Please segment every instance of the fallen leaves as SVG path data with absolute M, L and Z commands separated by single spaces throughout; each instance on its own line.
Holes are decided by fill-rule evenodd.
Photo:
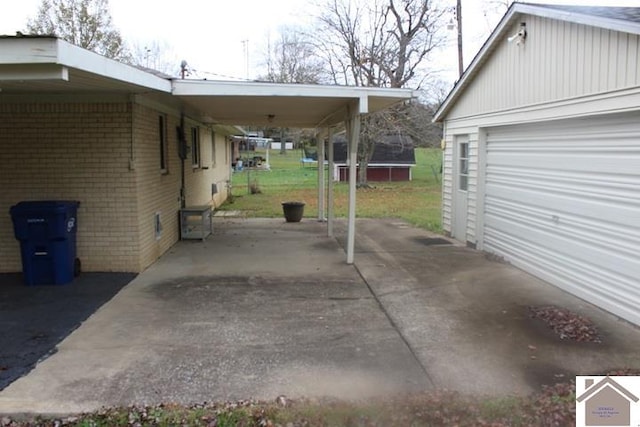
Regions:
M 556 333 L 560 339 L 581 342 L 602 343 L 601 338 L 594 324 L 590 320 L 567 309 L 551 305 L 538 307 L 528 306 L 530 317 L 536 319 L 540 319 Z

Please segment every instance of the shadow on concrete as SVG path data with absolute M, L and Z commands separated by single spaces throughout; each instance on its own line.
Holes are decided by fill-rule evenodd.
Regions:
M 54 286 L 24 286 L 20 272 L 13 274 L 0 274 L 0 350 L 0 391 L 30 371 L 38 361 L 56 352 L 56 345 L 66 337 L 101 306 L 108 301 L 137 275 L 130 273 L 84 273 L 69 284 Z

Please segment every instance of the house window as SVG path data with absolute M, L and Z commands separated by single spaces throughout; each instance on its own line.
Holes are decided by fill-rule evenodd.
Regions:
M 212 155 L 211 160 L 212 166 L 215 166 L 216 164 L 216 142 L 215 133 L 213 132 L 211 132 L 211 151 Z
M 161 216 L 160 212 L 155 212 L 154 215 L 154 229 L 155 239 L 157 240 L 161 239 L 162 233 L 162 228 Z
M 191 127 L 191 144 L 192 164 L 192 168 L 196 168 L 200 167 L 200 148 L 199 131 L 199 127 Z
M 160 169 L 162 173 L 168 173 L 168 152 L 167 131 L 166 133 L 167 126 L 167 122 L 166 115 L 158 115 L 158 130 L 160 161 Z
M 459 145 L 459 190 L 466 191 L 468 190 L 469 170 L 469 146 L 468 142 L 460 142 Z

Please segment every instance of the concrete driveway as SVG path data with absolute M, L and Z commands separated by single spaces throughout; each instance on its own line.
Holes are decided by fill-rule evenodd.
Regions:
M 185 403 L 249 398 L 272 399 L 279 395 L 355 398 L 441 388 L 492 395 L 525 394 L 578 373 L 600 373 L 612 368 L 639 367 L 640 330 L 508 265 L 487 259 L 482 253 L 454 244 L 395 220 L 361 220 L 358 224 L 356 266 L 345 265 L 342 246 L 344 231 L 338 226 L 338 240 L 326 237 L 324 224 L 309 220 L 290 225 L 280 220 L 215 220 L 215 234 L 205 242 L 181 242 L 94 314 L 58 346 L 57 353 L 40 363 L 33 371 L 0 392 L 0 413 L 63 413 L 93 410 L 102 406 L 175 402 Z M 553 304 L 569 308 L 595 321 L 603 337 L 603 344 L 565 343 L 528 316 L 527 306 Z

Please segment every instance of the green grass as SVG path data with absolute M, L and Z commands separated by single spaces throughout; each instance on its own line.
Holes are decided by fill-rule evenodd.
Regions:
M 300 167 L 300 150 L 293 150 L 283 155 L 278 152 L 270 152 L 271 171 L 245 171 L 234 173 L 232 185 L 233 202 L 226 203 L 218 209 L 245 211 L 249 217 L 265 217 L 270 218 L 282 216 L 281 201 L 305 201 L 305 217 L 315 217 L 317 213 L 317 167 Z M 416 153 L 416 165 L 413 169 L 413 180 L 409 182 L 372 182 L 373 189 L 358 189 L 356 215 L 363 218 L 401 218 L 416 226 L 437 232 L 441 231 L 441 192 L 440 177 L 433 174 L 432 167 L 439 172 L 441 163 L 441 151 L 437 149 L 417 148 Z M 348 205 L 348 185 L 344 183 L 335 183 L 335 216 L 346 217 Z M 261 190 L 259 194 L 251 194 L 249 187 L 251 183 Z

